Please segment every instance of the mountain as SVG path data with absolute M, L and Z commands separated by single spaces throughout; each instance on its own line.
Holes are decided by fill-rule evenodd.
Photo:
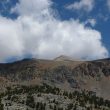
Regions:
M 43 94 L 42 93 L 43 101 L 46 97 L 54 97 L 58 98 L 57 94 L 52 95 L 50 96 L 48 93 L 45 97 L 44 95 L 44 91 L 45 91 L 47 87 L 49 92 L 51 89 L 56 93 L 55 91 L 68 91 L 69 93 L 72 92 L 77 91 L 81 94 L 82 94 L 81 91 L 85 91 L 87 92 L 82 95 L 86 94 L 88 96 L 87 94 L 92 92 L 92 93 L 96 94 L 97 97 L 102 97 L 103 99 L 110 100 L 110 59 L 103 59 L 92 61 L 76 61 L 72 60 L 69 58 L 64 56 L 60 56 L 53 60 L 30 59 L 26 59 L 19 61 L 11 63 L 4 64 L 0 64 L 0 91 L 1 93 L 7 90 L 7 88 L 13 88 L 18 87 L 15 89 L 16 91 L 18 90 L 17 88 L 20 88 L 20 90 L 24 89 L 24 91 L 28 90 L 29 92 L 31 89 L 31 92 L 35 90 L 35 87 L 34 89 L 30 88 L 26 89 L 28 87 L 33 87 L 37 85 L 42 87 L 42 88 L 46 88 L 43 90 L 41 89 Z M 66 100 L 61 98 L 65 98 L 63 96 L 59 97 L 63 100 L 67 101 L 67 102 L 64 103 L 70 102 Z M 54 91 L 51 87 L 55 87 L 58 89 L 54 89 Z M 9 93 L 11 94 L 12 93 L 8 91 L 8 93 L 6 91 L 7 95 Z M 103 110 L 101 109 L 92 109 L 95 110 Z M 22 94 L 20 97 L 24 97 Z M 59 93 L 61 95 L 62 93 L 63 92 Z M 50 110 L 49 108 L 46 110 Z M 105 109 L 108 110 L 110 109 Z
M 73 61 L 74 59 L 68 56 L 62 55 L 60 56 L 55 58 L 54 60 L 57 61 Z

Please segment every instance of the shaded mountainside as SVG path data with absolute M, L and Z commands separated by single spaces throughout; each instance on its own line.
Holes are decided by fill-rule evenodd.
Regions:
M 107 99 L 110 99 L 110 59 L 106 59 L 93 61 L 70 61 L 63 61 L 49 60 L 31 59 L 26 59 L 24 60 L 12 63 L 6 64 L 0 64 L 0 83 L 2 88 L 6 86 L 12 85 L 15 84 L 25 85 L 34 84 L 34 85 L 39 84 L 46 83 L 53 86 L 53 85 L 58 87 L 64 90 L 71 90 L 69 91 L 78 90 L 87 90 L 96 92 L 98 96 L 101 96 Z

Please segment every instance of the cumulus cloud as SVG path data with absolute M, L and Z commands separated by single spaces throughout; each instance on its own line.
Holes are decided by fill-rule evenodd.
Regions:
M 18 56 L 16 57 L 21 58 L 25 55 L 31 54 L 33 57 L 38 58 L 47 58 L 49 59 L 54 58 L 60 55 L 65 55 L 70 56 L 74 58 L 83 59 L 81 58 L 91 59 L 104 58 L 108 56 L 108 52 L 106 48 L 102 45 L 101 38 L 101 33 L 96 30 L 90 28 L 85 26 L 85 23 L 82 23 L 78 20 L 74 20 L 74 19 L 62 21 L 55 17 L 54 15 L 54 11 L 51 7 L 52 3 L 50 0 L 20 0 L 19 2 L 11 11 L 19 14 L 18 18 L 14 20 L 8 19 L 1 16 L 0 19 L 0 62 L 4 62 L 6 58 L 11 57 Z
M 93 9 L 94 5 L 94 0 L 81 0 L 79 1 L 74 3 L 67 6 L 66 8 L 70 10 L 83 10 L 89 12 Z

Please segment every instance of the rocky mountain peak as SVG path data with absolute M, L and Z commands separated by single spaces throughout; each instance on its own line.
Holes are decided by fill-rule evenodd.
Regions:
M 74 61 L 74 59 L 68 56 L 64 55 L 61 55 L 57 57 L 53 60 L 58 61 Z

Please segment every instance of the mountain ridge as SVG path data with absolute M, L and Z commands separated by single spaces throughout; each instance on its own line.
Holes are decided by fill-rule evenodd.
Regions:
M 58 61 L 60 60 L 56 60 L 30 59 L 25 59 L 11 63 L 0 64 L 0 97 L 1 95 L 0 102 L 0 110 L 6 110 L 7 110 L 7 106 L 9 110 L 14 110 L 19 108 L 21 110 L 33 110 L 34 107 L 38 110 L 48 110 L 52 110 L 52 107 L 55 110 L 72 110 L 73 107 L 74 109 L 75 110 L 109 110 L 110 108 L 110 86 L 109 88 L 110 82 L 110 61 L 109 59 L 105 59 L 90 61 L 76 61 L 66 60 L 65 62 L 65 59 Z M 40 107 L 44 107 L 45 108 L 40 108 Z M 3 105 L 4 105 L 4 109 L 3 109 Z M 39 109 L 38 109 L 38 105 L 39 105 Z
M 109 83 L 110 85 L 110 79 L 109 81 L 110 75 L 110 63 L 109 59 L 105 59 L 90 61 L 63 61 L 48 60 L 34 59 L 23 59 L 25 60 L 17 61 L 12 63 L 4 64 L 0 64 L 0 77 L 4 79 L 4 84 L 6 86 L 7 86 L 7 83 L 5 84 L 7 81 L 11 84 L 19 83 L 20 84 L 32 84 L 48 83 L 52 85 L 55 85 L 63 89 L 68 89 L 72 90 L 79 89 L 85 90 L 84 89 L 93 91 L 97 92 L 98 95 L 101 95 L 106 98 L 110 98 L 109 91 L 110 93 Z M 0 85 L 3 86 L 3 84 Z

